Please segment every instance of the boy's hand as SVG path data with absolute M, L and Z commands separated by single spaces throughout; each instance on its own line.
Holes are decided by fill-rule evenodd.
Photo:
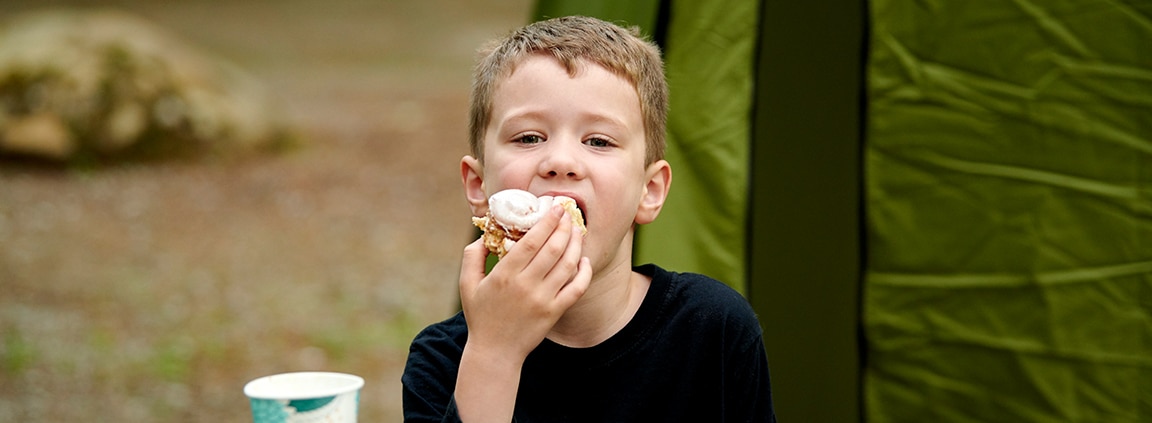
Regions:
M 587 290 L 591 277 L 588 259 L 582 257 L 582 238 L 561 207 L 555 206 L 544 218 L 540 220 L 492 270 L 488 275 L 483 274 L 488 251 L 479 239 L 465 248 L 460 279 L 460 295 L 469 331 L 468 348 L 487 356 L 522 361 L 544 338 L 559 319 Z
M 462 420 L 472 422 L 511 422 L 523 362 L 527 356 L 545 337 L 558 320 L 586 291 L 591 279 L 591 271 L 588 259 L 582 257 L 582 238 L 561 207 L 556 206 L 528 232 L 487 276 L 484 272 L 488 250 L 479 239 L 465 248 L 460 279 L 460 294 L 468 329 L 468 339 L 461 358 L 454 396 Z

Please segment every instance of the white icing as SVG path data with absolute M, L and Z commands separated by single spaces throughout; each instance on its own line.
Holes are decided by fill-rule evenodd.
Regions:
M 565 201 L 573 201 L 569 198 L 562 196 L 555 197 L 549 196 L 537 197 L 529 192 L 517 189 L 508 189 L 493 194 L 489 199 L 489 208 L 492 215 L 505 230 L 526 231 L 536 224 L 552 206 L 554 202 Z

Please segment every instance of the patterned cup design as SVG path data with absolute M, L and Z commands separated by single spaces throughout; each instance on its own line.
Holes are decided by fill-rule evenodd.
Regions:
M 250 399 L 253 421 L 259 423 L 356 423 L 359 398 L 359 391 L 363 384 L 363 379 L 357 376 L 339 373 L 323 372 L 299 372 L 267 376 L 253 380 L 246 385 L 244 391 Z

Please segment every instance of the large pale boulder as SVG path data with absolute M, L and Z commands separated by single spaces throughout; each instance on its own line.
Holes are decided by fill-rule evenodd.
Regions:
M 63 160 L 85 155 L 108 157 L 127 156 L 137 153 L 162 154 L 181 152 L 247 150 L 273 142 L 281 131 L 271 111 L 269 100 L 261 85 L 236 67 L 198 51 L 169 32 L 138 17 L 114 10 L 67 10 L 55 9 L 19 15 L 0 22 L 0 154 L 21 154 Z

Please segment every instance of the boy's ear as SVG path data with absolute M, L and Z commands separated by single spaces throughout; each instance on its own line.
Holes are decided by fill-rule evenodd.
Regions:
M 667 197 L 670 188 L 672 177 L 670 165 L 664 160 L 659 160 L 649 165 L 646 170 L 646 174 L 647 180 L 635 220 L 636 224 L 645 224 L 650 223 L 656 219 Z
M 487 213 L 487 196 L 485 192 L 483 178 L 483 166 L 477 159 L 471 156 L 464 156 L 461 161 L 461 173 L 463 186 L 466 198 L 474 216 L 481 217 Z

